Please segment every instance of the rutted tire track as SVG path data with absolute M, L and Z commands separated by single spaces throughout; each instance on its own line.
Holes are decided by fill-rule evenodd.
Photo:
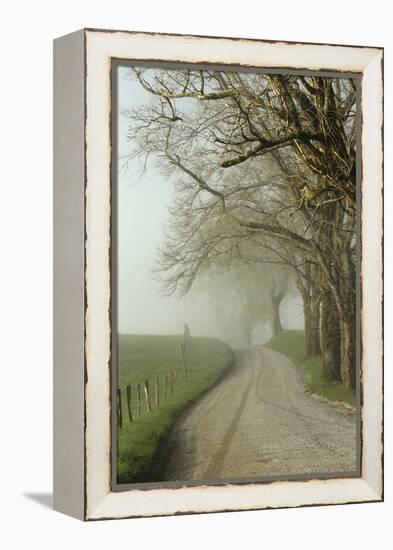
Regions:
M 169 437 L 163 469 L 160 474 L 160 480 L 198 480 L 280 475 L 337 472 L 353 472 L 356 468 L 356 440 L 355 417 L 342 412 L 327 403 L 316 400 L 304 393 L 304 387 L 298 372 L 288 358 L 264 348 L 260 350 L 237 350 L 235 367 L 223 381 L 190 409 L 187 413 L 176 422 Z
M 219 477 L 223 461 L 229 449 L 232 440 L 238 427 L 240 419 L 246 404 L 250 392 L 252 388 L 254 377 L 253 359 L 251 353 L 249 353 L 249 359 L 252 365 L 251 373 L 249 382 L 244 391 L 241 401 L 221 442 L 221 444 L 217 452 L 212 457 L 204 475 L 205 479 L 213 479 Z

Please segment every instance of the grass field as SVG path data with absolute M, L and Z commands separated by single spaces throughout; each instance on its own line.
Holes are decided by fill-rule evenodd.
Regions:
M 215 383 L 233 365 L 233 353 L 230 347 L 218 339 L 201 337 L 190 337 L 187 350 L 187 380 L 184 379 L 181 347 L 183 336 L 127 335 L 120 335 L 118 345 L 118 387 L 122 389 L 123 401 L 123 427 L 118 429 L 118 448 L 117 473 L 118 483 L 131 483 L 149 481 L 149 474 L 152 470 L 155 454 L 160 443 L 176 418 L 184 408 Z M 142 383 L 148 379 L 151 390 L 152 411 L 148 413 L 146 401 L 143 394 L 141 415 L 136 418 L 136 384 Z M 173 395 L 167 395 L 167 399 L 163 399 L 163 388 L 165 375 L 169 375 L 177 368 L 178 374 Z M 133 423 L 128 420 L 125 399 L 125 387 L 128 383 L 132 385 L 131 396 Z M 154 378 L 159 377 L 161 398 L 159 408 L 154 407 Z
M 354 393 L 343 386 L 343 384 L 336 382 L 330 382 L 323 379 L 321 373 L 322 365 L 320 357 L 316 357 L 306 358 L 305 337 L 304 331 L 294 330 L 289 331 L 284 331 L 277 337 L 272 339 L 266 346 L 279 352 L 293 360 L 304 371 L 306 387 L 309 392 L 319 395 L 334 401 L 341 401 L 356 407 L 356 397 Z

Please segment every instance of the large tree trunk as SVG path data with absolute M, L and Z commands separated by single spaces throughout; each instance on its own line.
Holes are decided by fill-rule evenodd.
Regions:
M 310 353 L 313 356 L 320 355 L 321 351 L 320 334 L 320 293 L 316 287 L 319 282 L 313 286 L 313 294 L 311 298 L 311 305 L 310 309 L 311 313 L 311 323 Z
M 320 336 L 320 309 L 321 293 L 320 289 L 321 287 L 321 277 L 319 269 L 317 266 L 312 266 L 311 272 L 310 303 L 310 313 L 311 317 L 310 322 L 311 326 L 310 353 L 313 356 L 320 355 L 321 351 Z
M 339 317 L 336 305 L 333 297 L 329 289 L 324 287 L 321 298 L 322 304 L 321 335 L 322 369 L 322 375 L 326 380 L 333 381 L 341 381 L 340 360 L 340 353 L 341 343 Z
M 341 379 L 346 388 L 354 390 L 356 385 L 356 272 L 354 263 L 353 234 L 356 218 L 347 212 L 347 232 L 343 234 L 333 229 L 340 226 L 344 220 L 342 211 L 335 202 L 333 207 L 330 203 L 324 211 L 326 218 L 332 224 L 326 224 L 326 228 L 316 250 L 323 276 L 324 299 L 322 310 L 323 319 L 321 329 L 321 337 L 324 341 L 322 346 L 324 359 L 324 373 L 327 378 L 334 379 Z M 337 356 L 337 345 L 334 353 L 329 349 L 333 341 L 332 326 L 339 335 L 339 363 L 340 373 L 338 378 L 336 365 L 330 359 Z M 334 303 L 335 307 L 330 307 L 329 303 Z M 326 298 L 330 294 L 329 300 Z
M 338 292 L 334 285 L 330 285 L 329 290 L 331 297 L 328 301 L 336 306 L 334 307 L 325 304 L 327 292 L 324 291 L 323 296 L 322 318 L 321 329 L 322 350 L 324 350 L 323 340 L 331 341 L 329 334 L 332 330 L 332 325 L 339 336 L 336 338 L 340 340 L 340 359 L 339 363 L 340 367 L 340 378 L 347 389 L 356 390 L 356 309 L 353 284 L 354 274 L 350 273 L 348 277 L 342 276 L 340 280 L 340 288 Z M 325 319 L 324 308 L 328 307 L 329 314 Z M 327 373 L 331 370 L 327 365 Z
M 305 334 L 305 338 L 306 356 L 310 356 L 312 353 L 312 326 L 311 303 L 311 299 L 308 293 L 302 293 L 303 304 L 304 320 Z
M 272 336 L 275 337 L 279 335 L 282 331 L 282 327 L 280 315 L 280 306 L 284 298 L 287 291 L 288 280 L 286 278 L 278 282 L 272 276 L 273 285 L 271 291 L 272 315 Z
M 305 330 L 305 348 L 306 356 L 310 356 L 311 354 L 312 343 L 311 342 L 312 337 L 311 332 L 311 306 L 310 283 L 311 278 L 310 275 L 310 264 L 307 262 L 302 272 L 299 268 L 295 272 L 297 277 L 296 282 L 296 286 L 301 297 L 303 302 L 304 332 Z
M 340 286 L 341 302 L 339 307 L 340 313 L 341 339 L 341 377 L 344 384 L 348 389 L 356 390 L 356 272 L 349 247 L 342 255 Z
M 356 388 L 356 328 L 355 315 L 351 312 L 346 312 L 340 317 L 341 333 L 341 378 L 344 384 L 348 389 L 355 390 Z
M 304 279 L 298 278 L 297 287 L 302 298 L 303 302 L 306 356 L 313 356 L 321 354 L 320 341 L 320 276 L 318 267 L 307 264 L 305 272 Z
M 340 318 L 342 345 L 341 346 L 341 377 L 344 384 L 348 389 L 356 390 L 356 302 L 355 298 L 356 278 L 356 274 L 355 267 L 352 262 L 349 250 L 344 255 L 342 264 L 343 264 L 342 276 L 340 281 L 342 300 L 340 311 Z

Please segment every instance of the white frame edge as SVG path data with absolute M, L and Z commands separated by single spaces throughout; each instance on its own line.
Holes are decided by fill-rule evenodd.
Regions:
M 53 402 L 53 463 L 54 509 L 81 519 L 85 519 L 85 499 L 84 374 L 85 330 L 84 313 L 85 272 L 84 257 L 85 251 L 84 232 L 85 110 L 84 31 L 78 31 L 54 41 L 54 95 L 53 109 L 54 119 L 54 202 L 53 206 L 54 220 L 54 324 L 53 337 L 54 359 L 53 382 L 54 389 Z
M 382 271 L 382 191 L 383 187 L 382 154 L 383 94 L 382 69 L 383 50 L 377 48 L 299 44 L 183 36 L 86 30 L 86 102 L 87 110 L 86 129 L 86 293 L 87 297 L 85 355 L 87 378 L 85 389 L 86 431 L 86 501 L 85 520 L 97 519 L 270 508 L 371 501 L 380 501 L 383 497 L 383 416 L 382 302 L 383 294 Z M 206 486 L 111 492 L 110 368 L 110 257 L 110 115 L 111 105 L 110 72 L 112 58 L 143 60 L 198 62 L 281 68 L 362 72 L 362 153 L 363 157 L 362 202 L 366 207 L 362 209 L 362 317 L 368 321 L 362 325 L 363 352 L 362 357 L 363 398 L 362 413 L 362 478 L 301 481 L 279 481 L 265 484 L 230 485 L 218 487 Z

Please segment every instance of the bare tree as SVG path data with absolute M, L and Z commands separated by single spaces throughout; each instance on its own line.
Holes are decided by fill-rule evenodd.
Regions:
M 273 336 L 277 336 L 282 330 L 279 308 L 281 302 L 288 290 L 288 274 L 278 265 L 273 266 L 266 264 L 253 265 L 253 269 L 246 263 L 239 258 L 235 259 L 229 264 L 221 258 L 218 262 L 213 263 L 208 270 L 199 276 L 197 288 L 209 297 L 209 301 L 214 308 L 220 321 L 225 327 L 229 327 L 232 334 L 241 335 L 241 339 L 244 345 L 250 348 L 254 343 L 253 339 L 257 330 L 264 328 L 269 324 Z
M 190 289 L 198 275 L 219 259 L 245 258 L 250 255 L 259 262 L 280 263 L 293 269 L 304 304 L 308 352 L 317 353 L 322 345 L 326 376 L 332 378 L 340 377 L 347 387 L 355 387 L 355 156 L 355 88 L 351 79 L 230 73 L 215 71 L 135 70 L 135 78 L 151 94 L 152 102 L 143 108 L 127 114 L 131 120 L 129 138 L 136 145 L 134 155 L 149 158 L 152 154 L 167 177 L 176 177 L 176 201 L 172 210 L 172 221 L 161 253 L 159 269 L 164 291 L 170 294 L 183 294 Z M 339 325 L 335 338 L 328 337 L 330 312 L 335 310 Z

